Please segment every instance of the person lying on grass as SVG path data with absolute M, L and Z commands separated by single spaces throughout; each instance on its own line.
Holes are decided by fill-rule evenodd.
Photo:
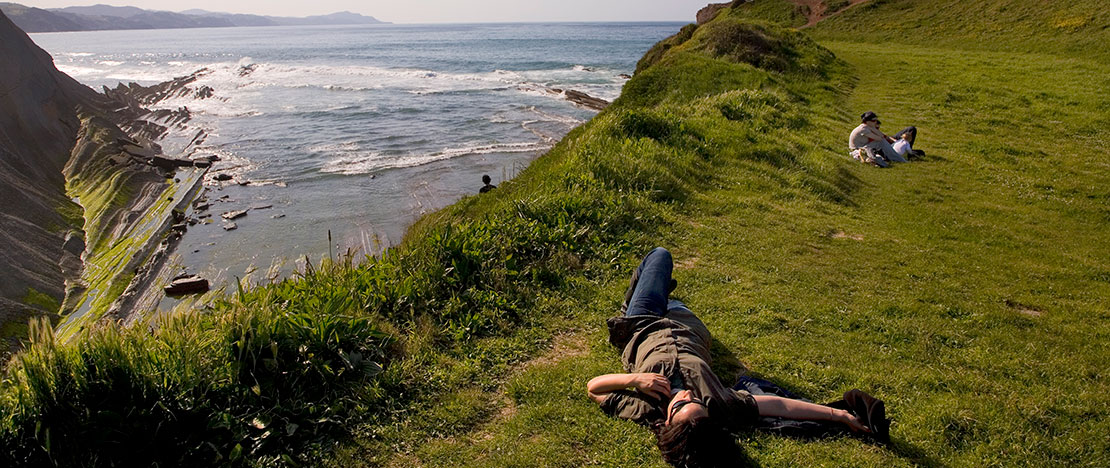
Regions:
M 876 156 L 875 164 L 884 167 L 890 162 L 908 162 L 907 157 L 912 156 L 924 156 L 924 152 L 912 148 L 917 136 L 917 127 L 908 127 L 892 137 L 885 134 L 881 131 L 881 122 L 874 112 L 868 111 L 861 115 L 862 123 L 853 130 L 849 137 L 849 151 L 858 159 L 865 160 L 863 152 L 868 151 Z
M 587 394 L 609 415 L 634 421 L 652 429 L 665 460 L 675 466 L 720 466 L 737 460 L 722 460 L 736 444 L 730 432 L 751 427 L 765 417 L 831 422 L 858 433 L 870 433 L 873 429 L 848 411 L 798 400 L 769 395 L 756 395 L 726 387 L 710 368 L 710 351 L 711 336 L 705 325 L 682 303 L 668 298 L 676 283 L 672 278 L 673 262 L 670 251 L 658 247 L 645 256 L 633 276 L 632 284 L 626 294 L 623 315 L 608 320 L 611 343 L 622 350 L 622 360 L 629 373 L 600 375 L 587 383 Z

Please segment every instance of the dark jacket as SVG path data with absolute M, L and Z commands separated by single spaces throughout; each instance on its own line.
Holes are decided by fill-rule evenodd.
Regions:
M 670 379 L 672 388 L 684 388 L 690 390 L 706 404 L 711 418 L 715 419 L 724 427 L 735 429 L 748 427 L 758 419 L 758 409 L 753 397 L 747 392 L 735 390 L 723 385 L 710 368 L 711 359 L 710 352 L 711 335 L 703 323 L 679 301 L 671 301 L 666 315 L 662 318 L 653 315 L 621 316 L 609 319 L 610 342 L 622 351 L 622 361 L 628 373 L 659 373 Z M 610 393 L 601 405 L 603 411 L 612 416 L 628 419 L 649 426 L 661 423 L 666 419 L 665 411 L 669 399 L 659 400 L 634 390 L 621 390 Z

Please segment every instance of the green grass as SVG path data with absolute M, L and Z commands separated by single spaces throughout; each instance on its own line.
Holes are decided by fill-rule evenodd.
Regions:
M 28 288 L 27 294 L 23 297 L 23 303 L 32 306 L 36 307 L 43 311 L 49 312 L 53 312 L 59 309 L 60 307 L 58 300 L 44 293 L 38 291 L 33 288 Z
M 728 13 L 731 17 L 748 20 L 760 20 L 771 21 L 784 26 L 799 27 L 807 23 L 807 7 L 803 7 L 786 0 L 754 0 L 733 8 Z
M 682 197 L 680 210 L 663 210 L 655 243 L 671 246 L 678 262 L 679 296 L 703 315 L 717 338 L 718 370 L 733 377 L 742 363 L 757 375 L 772 379 L 819 401 L 833 400 L 848 388 L 864 388 L 889 401 L 895 444 L 884 450 L 846 438 L 807 442 L 753 434 L 740 439 L 750 458 L 760 466 L 939 466 L 1106 465 L 1109 400 L 1105 373 L 1109 283 L 1106 210 L 1108 163 L 1096 157 L 1074 159 L 1105 141 L 1107 99 L 1090 80 L 1106 74 L 1107 65 L 1079 58 L 830 42 L 829 47 L 857 73 L 858 81 L 831 81 L 828 86 L 851 92 L 840 98 L 808 98 L 810 125 L 768 139 L 784 139 L 803 164 L 783 166 L 803 169 L 807 162 L 829 163 L 819 181 L 835 181 L 836 190 L 808 191 L 799 174 L 735 157 L 736 148 L 762 142 L 745 129 L 768 131 L 755 119 L 736 126 L 715 119 L 695 126 L 708 102 L 738 95 L 736 91 L 713 95 L 715 86 L 765 89 L 775 85 L 774 76 L 743 76 L 739 66 L 691 56 L 654 60 L 665 68 L 644 70 L 630 83 L 618 105 L 652 110 L 622 112 L 666 118 L 638 118 L 640 133 L 670 135 L 668 128 L 686 128 L 714 144 L 715 161 L 728 161 L 694 178 L 701 186 Z M 570 336 L 581 341 L 586 353 L 540 358 L 544 364 L 518 371 L 463 412 L 475 427 L 444 434 L 409 426 L 376 432 L 341 451 L 333 466 L 662 466 L 647 430 L 604 417 L 584 395 L 584 382 L 598 373 L 619 371 L 618 353 L 607 344 L 602 321 L 616 310 L 625 278 L 614 279 L 586 292 Z M 930 159 L 882 171 L 845 161 L 843 142 L 857 115 L 868 108 L 879 112 L 888 126 L 916 124 Z M 465 385 L 444 397 L 452 406 L 474 390 Z M 437 418 L 433 409 L 405 420 Z M 813 142 L 809 145 L 790 144 L 790 137 Z
M 1053 1 L 999 0 L 871 0 L 827 19 L 808 32 L 819 40 L 863 41 L 878 44 L 907 44 L 935 47 L 939 46 L 967 50 L 1003 51 L 1017 53 L 1037 53 L 1059 56 L 1082 57 L 1105 61 L 1110 57 L 1106 44 L 1110 39 L 1110 10 L 1104 2 L 1093 0 Z
M 9 465 L 107 465 L 123 460 L 146 465 L 497 466 L 664 466 L 647 429 L 605 417 L 584 394 L 589 377 L 621 369 L 616 351 L 607 344 L 603 320 L 616 312 L 628 274 L 649 247 L 664 244 L 676 254 L 679 297 L 701 315 L 715 334 L 716 372 L 731 379 L 745 367 L 817 401 L 832 400 L 854 387 L 886 399 L 894 423 L 891 447 L 876 447 L 848 438 L 801 441 L 756 434 L 739 436 L 750 462 L 763 466 L 1101 466 L 1110 464 L 1110 400 L 1106 375 L 1110 282 L 1108 162 L 1091 151 L 1106 145 L 1110 101 L 1101 88 L 1110 65 L 1081 56 L 1005 53 L 826 40 L 822 49 L 801 33 L 760 23 L 739 23 L 735 10 L 652 51 L 614 105 L 571 134 L 517 178 L 483 197 L 470 197 L 419 222 L 399 248 L 355 266 L 340 258 L 281 283 L 245 288 L 208 309 L 189 312 L 156 330 L 98 331 L 71 345 L 58 345 L 44 329 L 31 331 L 37 342 L 10 364 L 0 385 L 0 435 Z M 917 124 L 926 160 L 881 171 L 846 159 L 845 136 L 864 110 L 878 111 L 889 131 Z

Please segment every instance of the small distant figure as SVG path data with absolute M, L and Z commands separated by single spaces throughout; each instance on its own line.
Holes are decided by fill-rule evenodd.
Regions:
M 886 168 L 890 162 L 909 162 L 906 158 L 910 156 L 919 157 L 924 156 L 924 152 L 912 148 L 917 136 L 917 127 L 908 127 L 892 137 L 888 136 L 881 131 L 881 122 L 874 112 L 868 111 L 861 115 L 862 123 L 851 132 L 849 139 L 849 147 L 850 153 L 854 158 Z
M 480 189 L 480 193 L 486 193 L 492 190 L 497 188 L 497 186 L 491 184 L 491 178 L 488 174 L 482 176 L 482 180 L 485 185 Z

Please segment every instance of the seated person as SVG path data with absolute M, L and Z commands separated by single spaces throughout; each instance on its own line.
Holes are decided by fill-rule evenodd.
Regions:
M 736 444 L 730 432 L 752 428 L 763 417 L 775 417 L 796 420 L 820 421 L 871 436 L 885 434 L 886 428 L 867 424 L 850 411 L 772 395 L 755 395 L 726 386 L 710 368 L 711 336 L 707 328 L 683 303 L 669 298 L 670 291 L 676 286 L 672 278 L 673 262 L 669 251 L 657 247 L 645 257 L 633 276 L 633 283 L 626 294 L 624 314 L 609 320 L 610 342 L 621 350 L 626 373 L 600 375 L 587 383 L 587 394 L 609 415 L 634 421 L 652 429 L 664 459 L 675 466 L 715 466 L 735 464 L 727 455 Z
M 861 115 L 862 123 L 851 132 L 849 139 L 849 148 L 854 156 L 864 160 L 862 152 L 867 151 L 883 161 L 874 161 L 878 165 L 884 167 L 886 162 L 909 162 L 904 156 L 912 150 L 912 145 L 916 137 L 917 129 L 911 126 L 897 134 L 897 140 L 882 133 L 880 129 L 881 123 L 874 112 L 868 111 Z M 899 145 L 903 148 L 900 153 L 892 144 L 905 141 Z
M 917 131 L 916 127 L 910 126 L 900 132 L 892 137 L 895 140 L 891 147 L 900 155 L 906 157 L 925 157 L 925 152 L 921 150 L 912 149 L 913 144 L 916 139 Z

